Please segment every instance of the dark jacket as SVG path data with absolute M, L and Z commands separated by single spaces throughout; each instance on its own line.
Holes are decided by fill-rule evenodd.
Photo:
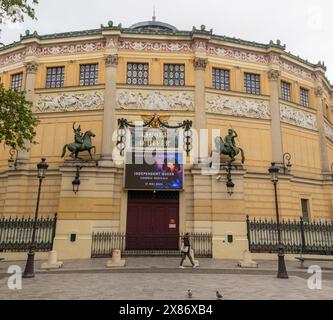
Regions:
M 183 238 L 184 246 L 186 246 L 190 247 L 190 242 L 189 237 L 186 236 Z

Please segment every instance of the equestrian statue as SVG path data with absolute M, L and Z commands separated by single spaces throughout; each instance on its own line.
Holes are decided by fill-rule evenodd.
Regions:
M 78 157 L 79 152 L 88 151 L 90 156 L 91 160 L 93 160 L 91 152 L 92 149 L 94 149 L 94 153 L 96 153 L 96 147 L 92 145 L 91 138 L 96 136 L 95 135 L 95 134 L 89 130 L 84 133 L 81 133 L 81 129 L 80 124 L 76 129 L 75 126 L 75 122 L 73 123 L 74 139 L 74 143 L 64 145 L 63 150 L 61 157 L 63 158 L 65 156 L 66 150 L 67 149 L 71 152 L 70 156 L 75 160 L 82 160 L 82 159 Z
M 230 164 L 236 160 L 235 158 L 240 152 L 241 154 L 241 159 L 242 165 L 245 161 L 245 157 L 243 149 L 236 146 L 236 144 L 235 140 L 238 136 L 235 130 L 234 129 L 230 129 L 228 130 L 228 134 L 223 140 L 222 137 L 216 137 L 214 142 L 215 142 L 216 151 L 221 155 L 226 155 L 230 157 L 228 164 Z

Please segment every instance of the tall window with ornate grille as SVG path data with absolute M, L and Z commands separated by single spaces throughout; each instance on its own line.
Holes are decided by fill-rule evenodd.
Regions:
M 81 65 L 80 66 L 80 86 L 84 86 L 95 85 L 98 83 L 98 64 L 83 64 Z
M 47 68 L 46 81 L 46 88 L 59 88 L 64 86 L 64 74 L 65 68 L 62 66 L 58 66 L 60 67 L 49 67 Z
M 23 74 L 21 71 L 20 73 L 14 74 L 11 77 L 11 89 L 20 92 L 22 91 L 23 75 Z
M 230 71 L 228 70 L 216 68 L 213 68 L 212 71 L 212 84 L 214 89 L 229 91 L 230 89 Z
M 247 93 L 251 94 L 260 95 L 261 90 L 260 85 L 260 75 L 258 74 L 248 73 L 244 73 L 244 91 Z

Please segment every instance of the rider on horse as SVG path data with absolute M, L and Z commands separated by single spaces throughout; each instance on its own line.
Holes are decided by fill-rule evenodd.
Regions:
M 73 124 L 74 137 L 75 143 L 80 144 L 78 145 L 82 145 L 83 143 L 83 133 L 81 133 L 81 131 L 80 124 L 76 129 L 75 126 L 74 127 L 75 123 L 75 121 Z
M 228 134 L 224 139 L 224 144 L 227 150 L 231 150 L 229 151 L 232 159 L 233 158 L 239 153 L 239 150 L 237 146 L 236 145 L 235 138 L 238 137 L 238 136 L 235 130 L 231 129 L 228 130 Z

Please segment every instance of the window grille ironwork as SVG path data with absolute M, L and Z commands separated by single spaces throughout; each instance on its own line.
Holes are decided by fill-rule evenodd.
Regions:
M 147 63 L 127 63 L 127 84 L 136 85 L 148 85 L 149 83 L 149 64 Z
M 46 83 L 46 88 L 59 88 L 64 86 L 64 69 L 66 68 L 59 66 L 61 67 L 49 67 L 47 68 Z
M 185 86 L 185 65 L 183 64 L 164 64 L 164 82 L 163 82 L 165 86 Z
M 260 75 L 256 74 L 249 73 L 245 73 L 244 76 L 244 88 L 245 92 L 251 94 L 260 95 Z
M 84 86 L 95 85 L 98 83 L 98 64 L 83 64 L 81 65 L 80 66 L 80 86 Z
M 230 71 L 228 70 L 216 68 L 213 68 L 212 71 L 212 82 L 213 88 L 221 90 L 229 91 L 230 89 Z
M 21 73 L 13 74 L 11 77 L 11 89 L 20 92 L 22 91 L 23 77 L 23 72 L 19 72 Z

